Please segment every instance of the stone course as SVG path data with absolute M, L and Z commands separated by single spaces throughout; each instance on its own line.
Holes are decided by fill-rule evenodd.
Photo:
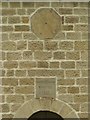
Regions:
M 2 87 L 0 86 L 2 90 L 2 96 L 0 93 L 0 101 L 1 99 L 0 108 L 3 108 L 0 112 L 3 118 L 12 118 L 19 115 L 20 112 L 23 116 L 32 114 L 38 110 L 43 109 L 51 110 L 59 114 L 65 118 L 77 118 L 78 116 L 81 118 L 88 118 L 88 3 L 72 2 L 29 2 L 2 2 L 2 33 L 0 33 L 2 37 L 2 41 L 0 43 L 0 49 L 3 51 L 0 51 L 0 66 L 2 70 L 0 68 L 0 81 L 2 77 Z M 52 101 L 53 100 L 43 99 L 37 100 L 35 97 L 36 87 L 35 89 L 36 84 L 36 80 L 41 79 L 41 78 L 54 79 L 56 80 L 56 99 Z M 24 114 L 19 110 L 24 110 L 25 114 Z M 25 110 L 23 107 L 20 106 L 25 106 Z

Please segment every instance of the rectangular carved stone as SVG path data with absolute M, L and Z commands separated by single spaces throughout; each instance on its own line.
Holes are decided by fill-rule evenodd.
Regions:
M 56 80 L 53 78 L 37 78 L 36 81 L 36 98 L 41 98 L 39 97 L 46 98 L 54 98 L 55 100 L 56 96 Z

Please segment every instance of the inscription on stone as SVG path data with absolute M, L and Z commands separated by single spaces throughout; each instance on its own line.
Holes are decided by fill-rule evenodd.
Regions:
M 55 100 L 56 96 L 56 80 L 53 78 L 41 78 L 43 79 L 39 78 L 37 79 L 36 80 L 36 98 L 41 98 L 39 97 L 44 98 L 54 98 Z

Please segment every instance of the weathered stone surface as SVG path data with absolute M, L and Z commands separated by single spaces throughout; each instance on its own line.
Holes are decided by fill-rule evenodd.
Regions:
M 59 30 L 60 32 L 61 26 L 61 19 L 59 15 L 51 8 L 42 8 L 38 10 L 37 10 L 35 14 L 31 17 L 31 27 L 33 32 L 41 39 L 51 39 L 56 35 Z

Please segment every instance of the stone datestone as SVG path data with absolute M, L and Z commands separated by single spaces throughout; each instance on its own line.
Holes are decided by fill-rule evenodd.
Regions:
M 41 39 L 52 39 L 61 29 L 61 17 L 59 15 L 54 9 L 50 8 L 42 8 L 38 9 L 35 13 L 31 18 L 31 28 L 34 33 Z
M 46 98 L 52 98 L 50 99 L 54 98 L 55 100 L 56 96 L 56 80 L 53 78 L 37 78 L 36 81 L 36 98 L 41 98 L 39 97 Z

